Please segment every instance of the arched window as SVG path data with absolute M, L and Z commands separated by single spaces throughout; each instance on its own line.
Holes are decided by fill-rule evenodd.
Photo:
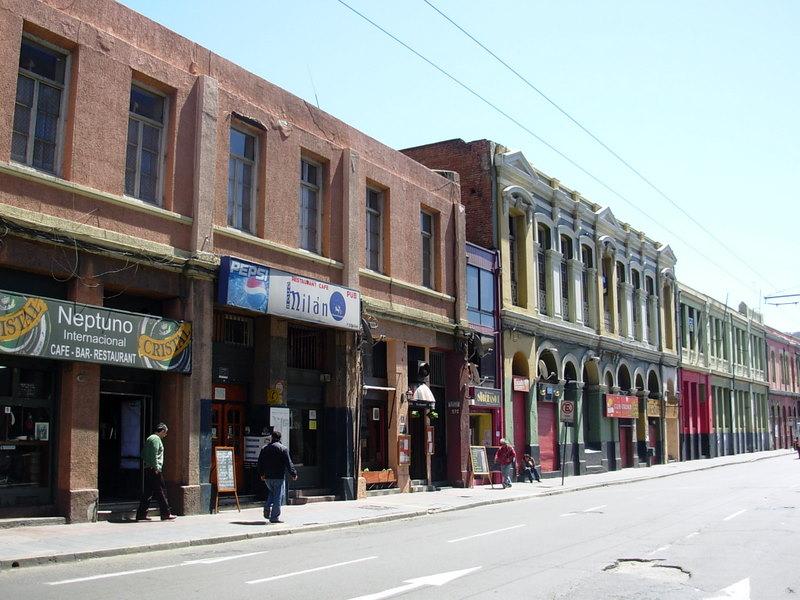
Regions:
M 589 269 L 592 269 L 594 265 L 593 260 L 593 253 L 591 248 L 586 245 L 581 245 L 582 275 L 581 273 L 582 290 L 583 318 L 584 324 L 590 327 L 594 327 L 594 320 L 590 310 L 590 276 Z
M 545 252 L 551 248 L 550 229 L 546 225 L 537 224 L 537 237 L 538 247 L 537 254 L 538 276 L 538 290 L 539 312 L 542 314 L 549 314 L 547 307 L 548 283 L 549 277 L 546 266 L 546 256 Z
M 561 263 L 561 293 L 562 315 L 564 320 L 572 320 L 570 316 L 569 295 L 570 282 L 568 265 L 568 261 L 573 258 L 573 250 L 572 241 L 569 236 L 562 234 L 560 237 L 560 243 L 562 256 Z
M 647 296 L 646 305 L 647 303 L 647 308 L 645 312 L 645 338 L 649 343 L 653 343 L 652 330 L 652 324 L 651 309 L 654 301 L 653 297 L 655 293 L 654 282 L 653 278 L 650 276 L 645 276 L 645 291 Z
M 774 351 L 771 351 L 770 356 L 771 381 L 775 383 L 777 382 L 776 373 L 776 362 L 775 355 Z
M 625 285 L 627 280 L 626 275 L 626 270 L 625 266 L 622 262 L 618 261 L 616 262 L 617 284 L 617 298 L 618 332 L 621 336 L 627 334 L 626 302 Z
M 631 278 L 634 291 L 634 295 L 633 312 L 632 316 L 633 318 L 634 336 L 637 340 L 641 340 L 642 336 L 640 318 L 640 306 L 639 302 L 641 287 L 641 276 L 638 270 L 632 269 L 631 272 Z
M 509 277 L 511 289 L 511 296 L 512 304 L 516 306 L 520 306 L 518 288 L 518 263 L 519 265 L 518 255 L 519 249 L 517 239 L 517 218 L 509 214 L 508 225 L 509 234 L 508 237 L 509 249 L 510 271 Z

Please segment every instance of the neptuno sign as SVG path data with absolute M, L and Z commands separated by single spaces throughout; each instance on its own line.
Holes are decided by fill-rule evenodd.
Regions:
M 24 296 L 0 290 L 0 354 L 11 354 L 74 361 L 98 363 L 157 370 L 191 372 L 192 323 L 164 319 L 82 304 L 32 296 Z
M 304 277 L 270 270 L 269 277 L 269 297 L 267 313 L 288 318 L 312 322 L 334 327 L 355 330 L 360 329 L 360 297 L 357 291 Z

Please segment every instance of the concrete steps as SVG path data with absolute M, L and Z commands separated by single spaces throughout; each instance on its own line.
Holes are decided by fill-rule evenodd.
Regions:
M 311 503 L 324 502 L 331 502 L 337 500 L 336 495 L 332 494 L 326 489 L 301 489 L 299 490 L 290 490 L 288 495 L 287 504 L 290 505 L 303 505 Z
M 605 469 L 600 465 L 587 465 L 586 470 L 586 474 L 596 474 L 605 472 Z
M 52 525 L 61 525 L 66 524 L 66 519 L 63 517 L 34 517 L 24 518 L 21 517 L 17 518 L 8 518 L 0 519 L 0 529 L 5 529 L 21 527 L 30 527 Z
M 373 497 L 389 495 L 397 494 L 401 493 L 400 489 L 396 488 L 390 488 L 386 489 L 367 490 L 366 493 L 367 497 Z

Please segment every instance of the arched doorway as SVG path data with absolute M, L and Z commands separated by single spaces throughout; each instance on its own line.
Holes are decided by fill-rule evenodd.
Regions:
M 559 470 L 558 447 L 557 399 L 555 395 L 559 378 L 557 361 L 552 351 L 546 350 L 541 353 L 538 363 L 538 372 L 539 387 L 537 398 L 537 424 L 539 451 L 539 461 L 543 472 L 550 472 Z
M 629 418 L 618 418 L 619 440 L 619 450 L 620 454 L 621 468 L 629 468 L 634 466 L 634 439 L 635 427 L 634 420 Z M 631 395 L 631 375 L 627 365 L 621 364 L 618 369 L 617 376 L 618 386 L 620 390 L 620 394 Z
M 578 432 L 581 426 L 580 415 L 573 413 L 573 423 L 562 423 L 561 427 L 566 428 L 562 435 L 565 446 L 563 450 L 563 459 L 561 468 L 566 470 L 566 475 L 581 474 L 581 457 Z M 580 391 L 576 368 L 573 360 L 566 360 L 564 364 L 564 400 L 571 401 L 574 410 L 579 406 Z
M 661 415 L 657 417 L 651 414 L 648 409 L 647 419 L 648 435 L 648 453 L 650 460 L 650 464 L 659 464 L 664 462 L 663 457 L 661 435 L 662 428 L 661 423 Z M 655 371 L 651 369 L 648 375 L 647 390 L 647 399 L 661 403 L 660 385 Z
M 512 385 L 512 444 L 517 453 L 519 459 L 521 460 L 523 454 L 528 452 L 529 427 L 528 408 L 528 396 L 530 392 L 515 390 Z M 520 352 L 516 352 L 512 359 L 512 373 L 514 378 L 520 378 L 529 379 L 529 374 L 528 361 L 525 355 Z

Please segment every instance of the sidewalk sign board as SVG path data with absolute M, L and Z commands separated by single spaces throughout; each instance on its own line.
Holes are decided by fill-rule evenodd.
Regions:
M 241 512 L 235 478 L 234 459 L 235 447 L 225 446 L 217 446 L 214 450 L 215 461 L 214 462 L 215 481 L 217 494 L 216 503 L 216 512 L 218 512 L 219 500 L 220 493 L 234 493 L 236 500 L 237 508 Z

